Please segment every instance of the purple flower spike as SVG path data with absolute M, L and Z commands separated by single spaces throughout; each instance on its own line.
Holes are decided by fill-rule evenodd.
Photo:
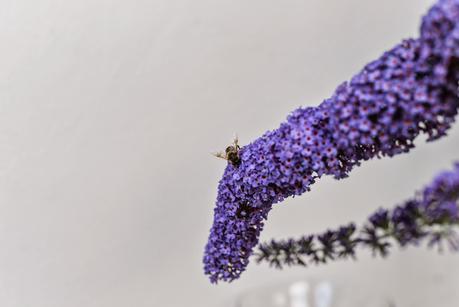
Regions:
M 459 0 L 440 0 L 423 19 L 420 39 L 406 40 L 368 65 L 348 82 L 341 84 L 332 96 L 317 107 L 307 107 L 296 109 L 278 129 L 268 132 L 240 150 L 240 166 L 228 165 L 219 184 L 213 224 L 203 259 L 205 272 L 215 284 L 218 280 L 231 281 L 239 277 L 246 267 L 272 205 L 290 196 L 300 195 L 309 190 L 311 185 L 324 174 L 333 176 L 338 179 L 346 177 L 350 171 L 364 160 L 382 156 L 391 156 L 407 152 L 414 147 L 413 140 L 421 133 L 427 134 L 429 141 L 443 137 L 453 122 L 459 107 L 457 92 L 459 76 Z
M 387 256 L 394 245 L 404 246 L 413 245 L 418 245 L 424 241 L 429 246 L 438 246 L 440 250 L 446 242 L 452 250 L 459 250 L 459 237 L 456 232 L 459 225 L 459 164 L 456 164 L 453 170 L 439 174 L 432 183 L 414 197 L 391 210 L 380 209 L 371 215 L 366 223 L 357 230 L 356 226 L 352 223 L 333 230 L 327 230 L 321 234 L 304 236 L 299 239 L 273 240 L 271 242 L 259 244 L 258 250 L 255 254 L 257 262 L 267 262 L 272 266 L 279 268 L 286 266 L 306 266 L 310 264 L 321 264 L 340 259 L 356 259 L 356 249 L 371 249 L 374 255 Z

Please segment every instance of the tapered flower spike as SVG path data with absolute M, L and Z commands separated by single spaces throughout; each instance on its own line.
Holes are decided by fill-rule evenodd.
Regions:
M 453 170 L 439 174 L 430 184 L 414 197 L 391 210 L 380 209 L 371 215 L 366 223 L 358 231 L 353 223 L 341 227 L 336 230 L 330 230 L 318 235 L 306 235 L 299 239 L 274 240 L 259 245 L 255 255 L 257 262 L 267 262 L 272 266 L 279 268 L 295 265 L 304 266 L 311 264 L 318 264 L 339 259 L 355 258 L 358 249 L 371 249 L 375 255 L 387 256 L 391 248 L 395 245 L 403 246 L 412 245 L 417 245 L 424 241 L 430 246 L 437 246 L 441 249 L 444 242 L 453 250 L 459 250 L 459 237 L 456 232 L 459 227 L 459 162 Z
M 352 169 L 363 161 L 376 157 L 391 156 L 408 152 L 414 147 L 413 141 L 420 134 L 426 134 L 429 142 L 444 136 L 454 121 L 459 105 L 457 90 L 459 75 L 459 0 L 440 0 L 429 11 L 422 21 L 420 38 L 406 40 L 385 53 L 378 59 L 370 63 L 349 81 L 340 85 L 332 96 L 316 107 L 304 107 L 293 111 L 279 128 L 268 132 L 240 150 L 240 163 L 236 165 L 229 163 L 219 184 L 213 223 L 203 258 L 205 272 L 214 283 L 220 280 L 231 281 L 239 277 L 246 267 L 272 205 L 288 197 L 298 195 L 310 190 L 311 185 L 323 175 L 331 175 L 338 179 L 346 177 Z

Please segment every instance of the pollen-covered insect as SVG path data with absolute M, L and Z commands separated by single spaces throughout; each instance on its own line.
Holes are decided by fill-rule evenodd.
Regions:
M 221 152 L 215 153 L 213 155 L 219 158 L 225 159 L 235 166 L 239 166 L 241 162 L 239 153 L 240 147 L 238 144 L 238 139 L 237 134 L 234 139 L 232 144 L 225 149 L 225 152 Z

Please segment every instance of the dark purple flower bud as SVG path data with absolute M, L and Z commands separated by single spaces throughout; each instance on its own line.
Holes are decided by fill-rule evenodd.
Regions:
M 389 227 L 389 222 L 390 224 L 389 217 L 389 211 L 386 209 L 381 208 L 372 215 L 370 216 L 369 220 L 373 227 L 378 228 L 382 228 L 380 229 L 387 230 Z

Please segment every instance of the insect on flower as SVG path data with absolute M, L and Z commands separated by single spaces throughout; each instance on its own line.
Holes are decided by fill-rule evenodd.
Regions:
M 226 146 L 225 152 L 221 152 L 213 153 L 213 155 L 219 158 L 227 160 L 229 162 L 235 166 L 239 166 L 241 162 L 239 153 L 240 147 L 238 144 L 238 139 L 237 134 L 234 138 L 233 143 L 227 147 Z

